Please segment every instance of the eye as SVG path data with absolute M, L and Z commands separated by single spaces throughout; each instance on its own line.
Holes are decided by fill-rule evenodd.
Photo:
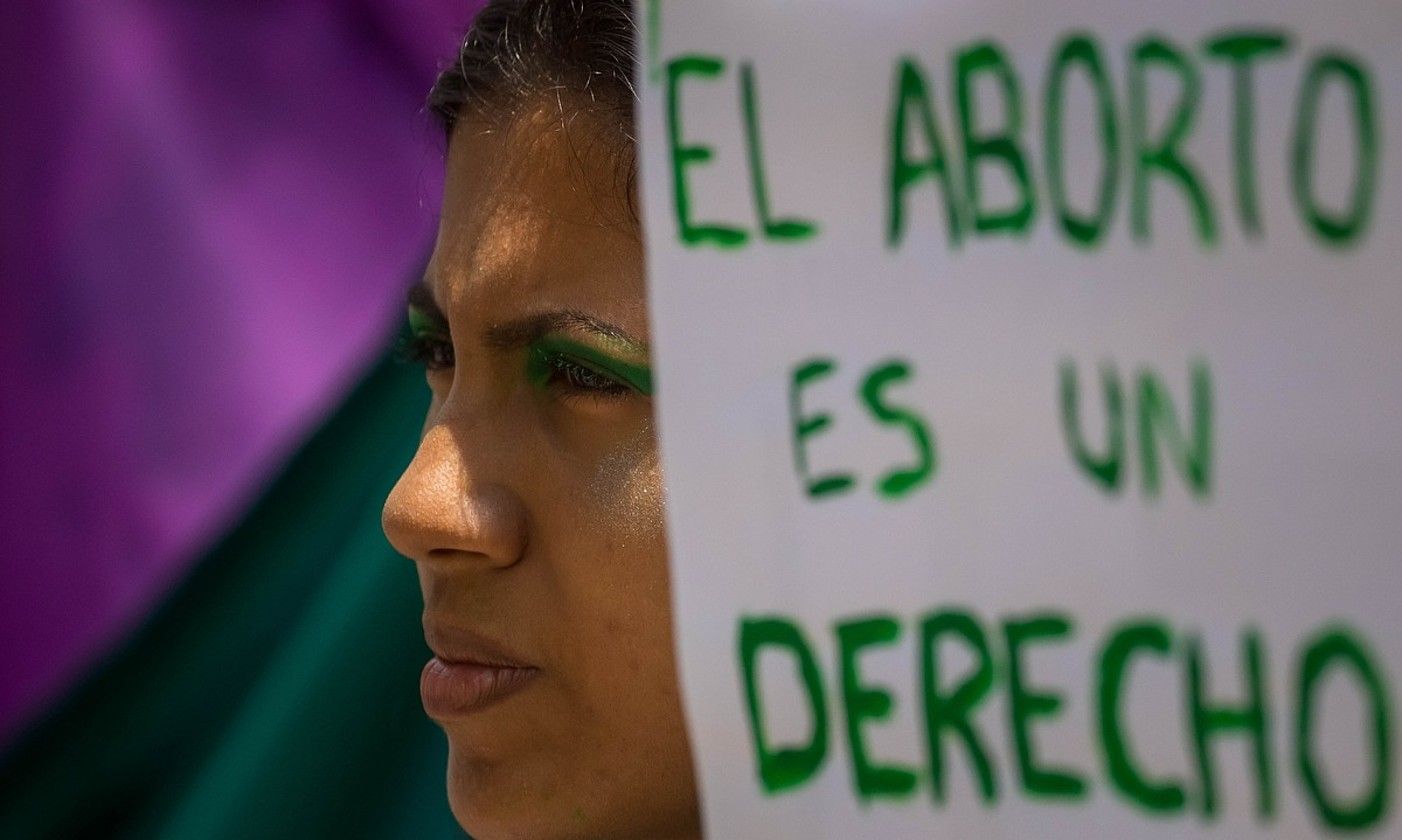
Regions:
M 567 355 L 556 353 L 542 353 L 540 361 L 545 369 L 544 384 L 548 387 L 597 396 L 610 397 L 619 397 L 633 393 L 633 389 L 628 385 L 611 376 Z
M 455 361 L 452 345 L 446 337 L 438 334 L 420 333 L 403 340 L 398 349 L 398 354 L 401 359 L 411 363 L 421 365 L 428 371 L 436 371 L 453 368 Z
M 561 336 L 545 336 L 535 342 L 527 353 L 526 375 L 533 385 L 561 397 L 579 397 L 601 399 L 618 399 L 634 396 L 646 397 L 652 395 L 651 374 L 646 364 L 634 362 L 579 341 Z

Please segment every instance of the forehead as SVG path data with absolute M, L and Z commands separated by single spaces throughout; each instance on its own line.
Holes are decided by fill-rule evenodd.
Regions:
M 603 134 L 590 116 L 561 109 L 553 100 L 500 124 L 465 118 L 457 125 L 449 147 L 446 183 L 439 230 L 428 275 L 436 297 L 450 316 L 470 315 L 491 320 L 556 307 L 579 309 L 625 321 L 640 332 L 646 327 L 641 243 L 628 204 L 626 172 L 620 170 L 615 142 Z

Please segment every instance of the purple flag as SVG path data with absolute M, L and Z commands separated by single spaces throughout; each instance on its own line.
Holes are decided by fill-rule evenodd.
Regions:
M 300 0 L 274 4 L 51 1 L 8 10 L 0 44 L 6 67 L 0 242 L 0 358 L 6 395 L 0 415 L 5 546 L 0 559 L 0 740 L 134 623 L 222 527 L 381 347 L 399 313 L 402 290 L 430 247 L 441 177 L 441 140 L 421 106 L 439 60 L 448 58 L 480 1 L 433 0 Z

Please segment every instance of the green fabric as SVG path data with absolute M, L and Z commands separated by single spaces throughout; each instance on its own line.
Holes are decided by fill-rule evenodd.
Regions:
M 311 837 L 462 838 L 447 809 L 443 783 L 447 749 L 443 737 L 421 712 L 417 675 L 428 656 L 419 625 L 420 599 L 411 563 L 393 554 L 379 528 L 382 501 L 413 453 L 428 394 L 419 370 L 387 360 L 376 366 L 326 425 L 309 441 L 241 523 L 210 553 L 130 642 L 0 760 L 0 837 L 307 838 Z

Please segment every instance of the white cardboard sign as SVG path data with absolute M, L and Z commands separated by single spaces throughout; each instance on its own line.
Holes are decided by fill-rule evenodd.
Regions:
M 1394 0 L 1111 1 L 660 0 L 640 3 L 642 183 L 682 681 L 710 837 L 1402 837 L 1398 744 L 1402 665 L 1402 9 Z

